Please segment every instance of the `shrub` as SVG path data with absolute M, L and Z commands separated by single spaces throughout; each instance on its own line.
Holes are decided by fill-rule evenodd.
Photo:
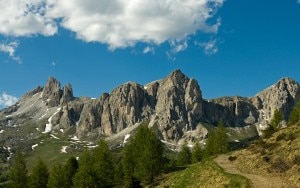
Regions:
M 296 155 L 295 157 L 294 155 L 293 163 L 297 165 L 300 165 L 300 155 Z
M 277 158 L 272 164 L 270 168 L 270 170 L 272 170 L 276 172 L 282 173 L 288 170 L 290 167 L 287 162 L 283 159 L 281 158 Z
M 228 159 L 230 161 L 235 161 L 237 158 L 237 156 L 229 156 Z

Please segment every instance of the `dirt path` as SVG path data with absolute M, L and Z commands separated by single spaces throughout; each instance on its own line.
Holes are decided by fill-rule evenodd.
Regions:
M 252 183 L 254 187 L 259 188 L 278 188 L 285 187 L 283 183 L 279 178 L 273 177 L 265 177 L 260 175 L 250 174 L 244 173 L 237 169 L 234 163 L 228 160 L 229 155 L 219 155 L 218 157 L 213 160 L 227 172 L 231 174 L 235 174 L 243 176 L 249 179 Z

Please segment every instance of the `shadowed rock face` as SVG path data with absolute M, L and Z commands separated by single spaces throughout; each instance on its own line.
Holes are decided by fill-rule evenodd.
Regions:
M 74 127 L 78 136 L 100 135 L 105 136 L 111 136 L 133 126 L 137 123 L 145 121 L 149 121 L 149 126 L 153 127 L 162 139 L 168 141 L 176 141 L 183 137 L 191 137 L 193 130 L 204 130 L 198 127 L 206 123 L 215 125 L 220 121 L 224 122 L 227 127 L 241 127 L 259 125 L 265 125 L 272 117 L 275 110 L 280 108 L 286 119 L 296 101 L 300 98 L 300 87 L 297 82 L 289 78 L 285 78 L 251 98 L 239 97 L 224 97 L 208 101 L 203 99 L 201 90 L 196 80 L 189 78 L 179 70 L 175 70 L 164 79 L 152 82 L 143 86 L 133 82 L 128 82 L 114 89 L 110 94 L 105 93 L 97 99 L 91 99 L 86 97 L 74 98 L 72 87 L 70 83 L 61 89 L 60 83 L 54 78 L 50 77 L 44 88 L 38 87 L 34 90 L 26 94 L 20 101 L 20 105 L 16 105 L 0 112 L 0 117 L 12 113 L 19 114 L 18 111 L 25 114 L 30 114 L 37 113 L 39 109 L 44 109 L 46 114 L 49 108 L 52 113 L 44 118 L 48 118 L 52 116 L 51 122 L 54 126 L 57 125 L 56 130 L 62 129 L 67 130 Z M 29 101 L 35 104 L 34 108 L 25 108 L 21 105 Z M 43 120 L 37 119 L 32 118 L 37 122 Z

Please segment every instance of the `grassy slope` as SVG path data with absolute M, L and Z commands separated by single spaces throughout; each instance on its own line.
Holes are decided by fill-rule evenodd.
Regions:
M 214 188 L 221 187 L 238 187 L 243 188 L 251 187 L 250 181 L 244 177 L 236 175 L 229 174 L 223 171 L 223 169 L 210 159 L 208 160 L 188 166 L 186 169 L 180 171 L 172 172 L 163 176 L 157 187 L 176 187 L 180 188 L 189 187 L 210 187 Z
M 246 149 L 234 152 L 232 155 L 236 156 L 238 158 L 235 162 L 241 171 L 254 174 L 259 174 L 264 176 L 277 177 L 283 180 L 287 187 L 300 187 L 300 122 L 299 124 L 280 130 L 272 135 L 270 138 L 261 140 L 256 142 Z

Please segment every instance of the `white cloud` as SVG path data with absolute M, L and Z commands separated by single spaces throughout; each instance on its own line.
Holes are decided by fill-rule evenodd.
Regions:
M 0 43 L 0 51 L 6 53 L 14 60 L 19 63 L 23 62 L 22 61 L 21 58 L 15 55 L 16 49 L 18 48 L 19 44 L 19 42 L 15 41 L 11 41 L 13 42 L 5 43 Z
M 297 0 L 297 3 L 300 3 L 300 0 Z
M 187 41 L 185 40 L 181 41 L 170 41 L 170 45 L 172 49 L 171 50 L 172 53 L 175 54 L 183 51 L 187 49 L 188 45 Z
M 153 54 L 155 53 L 155 51 L 154 47 L 153 47 L 148 46 L 144 48 L 143 53 L 144 54 L 150 53 Z
M 212 33 L 217 32 L 220 25 L 220 20 L 213 24 L 209 24 L 210 20 L 215 14 L 218 9 L 223 5 L 224 0 L 125 0 L 59 0 L 0 0 L 0 10 L 1 14 L 0 21 L 0 34 L 12 36 L 29 36 L 37 34 L 48 36 L 56 34 L 58 29 L 58 25 L 75 33 L 77 38 L 87 42 L 99 42 L 108 45 L 110 49 L 123 48 L 133 46 L 139 42 L 143 42 L 158 45 L 165 42 L 174 40 L 179 41 L 186 39 L 187 36 L 199 31 L 203 32 Z
M 217 40 L 215 39 L 211 40 L 210 40 L 206 42 L 201 43 L 197 43 L 197 42 L 194 44 L 201 46 L 199 47 L 203 47 L 204 53 L 207 55 L 212 55 L 217 53 L 218 51 Z
M 47 36 L 54 35 L 57 31 L 57 27 L 55 22 L 53 18 L 49 17 L 48 16 L 47 12 L 50 8 L 50 4 L 49 4 L 48 0 L 11 0 L 7 1 L 3 0 L 0 0 L 0 10 L 1 14 L 0 21 L 0 34 L 8 36 L 28 36 L 37 34 L 41 34 Z
M 1 96 L 0 94 L 0 106 L 4 106 L 5 107 L 10 106 L 16 103 L 18 99 L 16 97 L 6 94 L 8 93 L 3 92 Z

